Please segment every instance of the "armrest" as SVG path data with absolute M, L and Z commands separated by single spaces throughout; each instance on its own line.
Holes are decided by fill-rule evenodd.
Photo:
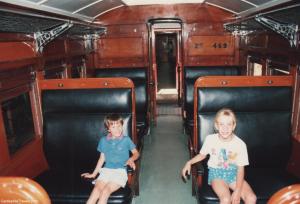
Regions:
M 193 179 L 193 183 L 197 185 L 198 187 L 198 188 L 202 186 L 203 179 L 202 175 L 204 174 L 204 167 L 202 163 L 203 162 L 199 162 L 195 164 L 192 167 Z
M 195 164 L 194 165 L 196 169 L 197 176 L 202 176 L 204 173 L 204 167 L 202 163 L 203 162 L 199 162 Z
M 133 174 L 135 170 L 128 165 L 127 166 L 127 173 L 129 174 Z
M 135 161 L 136 167 L 136 169 L 135 170 L 129 166 L 127 164 L 128 181 L 128 183 L 133 190 L 134 194 L 134 195 L 138 196 L 139 194 L 139 173 L 140 163 L 140 159 L 139 159 Z

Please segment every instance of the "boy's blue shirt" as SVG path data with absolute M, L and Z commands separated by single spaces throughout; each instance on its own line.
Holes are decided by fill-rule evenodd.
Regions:
M 136 146 L 128 136 L 122 136 L 118 138 L 113 139 L 108 136 L 101 138 L 98 144 L 97 150 L 100 152 L 104 153 L 105 157 L 105 162 L 104 167 L 113 169 L 122 168 L 126 169 L 125 165 L 127 161 L 129 158 L 129 151 L 130 151 L 136 148 Z

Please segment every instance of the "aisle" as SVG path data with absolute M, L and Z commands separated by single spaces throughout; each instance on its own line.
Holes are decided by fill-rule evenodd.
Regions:
M 164 114 L 159 115 L 157 125 L 151 129 L 151 134 L 145 138 L 144 151 L 143 149 L 140 179 L 140 195 L 134 199 L 134 204 L 169 204 L 173 203 L 178 204 L 196 204 L 196 199 L 191 194 L 191 181 L 184 183 L 181 179 L 180 172 L 184 164 L 188 158 L 188 153 L 186 137 L 183 133 L 182 124 L 182 119 L 175 104 L 173 109 L 163 107 L 164 111 Z

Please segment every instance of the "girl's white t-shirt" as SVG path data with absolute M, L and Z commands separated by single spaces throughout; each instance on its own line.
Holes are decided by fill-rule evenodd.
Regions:
M 209 161 L 208 162 L 208 166 L 212 168 L 221 168 L 226 169 L 233 166 L 245 166 L 249 164 L 246 144 L 238 137 L 234 134 L 232 140 L 228 141 L 223 141 L 219 138 L 218 134 L 211 134 L 206 137 L 203 145 L 200 151 L 201 154 L 206 155 L 210 155 Z

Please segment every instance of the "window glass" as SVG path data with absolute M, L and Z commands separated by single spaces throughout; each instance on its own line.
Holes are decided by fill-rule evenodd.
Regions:
M 81 66 L 79 65 L 75 66 L 72 66 L 71 73 L 71 77 L 74 78 L 80 78 L 81 70 Z
M 29 93 L 25 93 L 16 97 L 3 102 L 1 103 L 4 123 L 10 155 L 14 153 L 23 146 L 34 138 L 34 129 L 33 118 L 31 108 Z
M 253 66 L 253 75 L 256 76 L 262 76 L 262 65 L 257 63 L 254 63 Z
M 45 70 L 45 73 L 44 78 L 47 79 L 58 79 L 62 78 L 63 73 L 63 69 L 59 68 L 57 69 L 55 69 Z

